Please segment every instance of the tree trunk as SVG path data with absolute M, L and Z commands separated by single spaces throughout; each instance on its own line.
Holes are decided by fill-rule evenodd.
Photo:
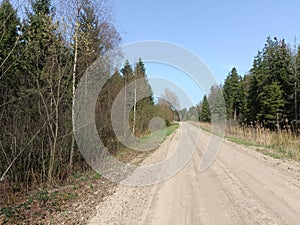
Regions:
M 237 110 L 235 105 L 234 110 L 234 117 L 233 118 L 235 122 L 237 118 Z
M 136 80 L 135 78 L 134 89 L 134 99 L 133 114 L 133 135 L 135 135 L 136 118 L 136 109 L 137 93 Z
M 124 114 L 123 129 L 123 135 L 125 138 L 126 134 L 126 121 L 127 123 L 126 118 L 126 108 L 127 104 L 126 99 L 127 101 L 126 94 L 127 96 L 126 83 L 126 78 L 123 80 L 125 81 L 124 92 Z
M 78 52 L 78 39 L 79 23 L 77 18 L 76 22 L 75 33 L 75 40 L 74 59 L 73 69 L 72 92 L 72 127 L 73 125 L 72 139 L 70 152 L 69 165 L 69 170 L 71 170 L 73 165 L 73 160 L 75 144 L 75 139 L 74 135 L 75 127 L 75 113 L 74 109 L 75 103 L 75 99 L 76 81 L 77 64 Z M 78 16 L 79 14 L 79 10 L 77 15 Z

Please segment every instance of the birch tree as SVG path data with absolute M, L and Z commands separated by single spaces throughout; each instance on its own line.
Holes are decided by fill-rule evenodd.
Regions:
M 69 0 L 62 3 L 64 11 L 61 12 L 61 16 L 65 22 L 69 35 L 65 36 L 72 36 L 70 48 L 73 50 L 73 62 L 72 85 L 72 124 L 75 125 L 75 117 L 73 108 L 75 104 L 75 92 L 77 84 L 86 70 L 97 58 L 102 56 L 107 51 L 115 47 L 120 43 L 121 39 L 119 34 L 111 22 L 112 20 L 111 10 L 108 1 L 102 0 L 98 1 L 86 0 Z M 70 169 L 72 168 L 74 159 L 75 142 L 74 135 L 72 135 L 72 142 L 70 151 L 69 164 Z M 73 131 L 76 129 L 74 126 Z

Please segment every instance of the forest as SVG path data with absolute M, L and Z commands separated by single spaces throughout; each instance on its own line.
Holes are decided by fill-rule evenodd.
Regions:
M 166 124 L 165 138 L 177 129 L 179 120 L 186 121 L 197 121 L 201 128 L 209 130 L 215 114 L 227 121 L 226 136 L 233 140 L 251 145 L 267 147 L 261 151 L 275 158 L 286 157 L 300 161 L 299 137 L 300 125 L 300 47 L 297 43 L 289 44 L 283 39 L 268 37 L 264 45 L 254 58 L 252 66 L 246 74 L 240 75 L 237 67 L 233 67 L 222 84 L 213 86 L 198 104 L 187 109 L 176 110 L 179 106 L 179 101 L 175 93 L 167 88 L 158 99 L 154 99 L 145 64 L 141 57 L 135 63 L 124 59 L 124 63 L 116 68 L 112 58 L 106 53 L 119 47 L 122 43 L 121 32 L 116 28 L 113 11 L 110 0 L 67 0 L 63 1 L 45 0 L 15 1 L 11 0 L 0 0 L 0 225 L 9 221 L 13 224 L 35 224 L 39 221 L 49 222 L 56 213 L 60 213 L 55 223 L 62 224 L 62 219 L 71 224 L 78 224 L 81 216 L 85 220 L 100 201 L 111 194 L 115 184 L 91 169 L 77 146 L 75 138 L 75 102 L 76 90 L 92 65 L 100 59 L 108 63 L 111 69 L 104 75 L 108 77 L 98 96 L 95 108 L 95 124 L 102 143 L 114 157 L 128 164 L 138 153 L 121 142 L 114 129 L 112 119 L 112 112 L 116 98 L 123 92 L 121 109 L 132 105 L 129 115 L 120 113 L 120 117 L 124 119 L 124 125 L 136 138 L 147 139 L 153 132 L 151 124 L 153 118 L 161 118 Z M 150 93 L 147 97 L 137 100 L 137 95 L 140 91 Z M 89 209 L 85 210 L 72 203 L 75 198 L 84 207 L 89 204 Z M 222 102 L 226 105 L 226 114 L 222 109 Z M 151 153 L 141 153 L 145 157 Z
M 300 111 L 300 87 L 299 83 L 300 73 L 300 47 L 295 44 L 291 47 L 284 39 L 280 40 L 275 37 L 274 38 L 268 37 L 262 50 L 259 50 L 253 61 L 253 64 L 248 73 L 243 76 L 238 73 L 236 66 L 229 72 L 223 84 L 211 87 L 211 91 L 208 95 L 204 95 L 203 99 L 197 106 L 182 110 L 181 115 L 186 119 L 190 119 L 188 115 L 194 115 L 195 110 L 200 117 L 192 119 L 198 119 L 203 122 L 210 122 L 211 118 L 211 110 L 216 110 L 214 107 L 209 105 L 209 100 L 215 97 L 219 90 L 223 93 L 226 109 L 226 117 L 231 125 L 238 124 L 245 127 L 262 128 L 274 131 L 284 130 L 288 132 L 298 133 L 300 126 L 300 121 L 298 116 Z
M 0 5 L 0 161 L 0 183 L 10 183 L 19 188 L 25 190 L 44 184 L 52 185 L 64 180 L 74 173 L 91 169 L 81 155 L 74 138 L 72 124 L 74 117 L 73 105 L 76 86 L 87 69 L 99 58 L 104 56 L 106 52 L 117 47 L 121 42 L 121 36 L 114 26 L 112 10 L 109 1 L 77 0 L 69 0 L 55 4 L 50 0 L 33 0 L 29 6 L 12 4 L 9 0 L 3 0 Z M 111 109 L 113 101 L 119 92 L 130 83 L 138 79 L 144 80 L 145 86 L 151 93 L 151 88 L 148 82 L 144 63 L 141 58 L 138 63 L 132 65 L 127 60 L 121 69 L 113 67 L 113 72 L 100 93 L 95 110 L 97 127 L 100 138 L 111 153 L 116 154 L 124 147 L 118 140 L 111 125 Z M 155 103 L 152 95 L 135 103 L 130 115 L 130 128 L 137 137 L 149 134 L 148 124 L 150 119 L 157 116 L 165 119 L 167 126 L 173 121 L 175 114 L 174 108 L 166 102 Z
M 88 67 L 100 57 L 104 57 L 106 52 L 118 46 L 121 42 L 121 37 L 113 23 L 113 17 L 109 4 L 104 0 L 101 6 L 92 0 L 66 1 L 60 5 L 55 5 L 49 0 L 34 0 L 29 7 L 15 6 L 8 0 L 3 0 L 0 6 L 1 37 L 0 42 L 0 116 L 1 129 L 0 144 L 0 180 L 19 183 L 28 187 L 33 184 L 52 183 L 58 180 L 62 180 L 75 171 L 89 169 L 77 147 L 72 130 L 74 97 L 76 86 Z M 273 131 L 284 130 L 297 133 L 300 126 L 298 117 L 300 105 L 300 87 L 299 83 L 300 71 L 300 48 L 296 44 L 292 47 L 283 40 L 268 37 L 264 46 L 255 56 L 252 67 L 246 75 L 239 75 L 236 67 L 232 68 L 222 85 L 213 86 L 210 93 L 196 106 L 175 112 L 176 94 L 166 90 L 164 97 L 155 102 L 152 96 L 135 103 L 130 115 L 130 127 L 134 134 L 140 137 L 149 133 L 148 123 L 154 117 L 163 117 L 168 125 L 180 116 L 181 120 L 198 120 L 202 122 L 211 122 L 211 111 L 217 112 L 216 104 L 210 106 L 209 102 L 218 100 L 222 91 L 226 107 L 226 118 L 232 124 L 239 124 L 246 127 L 254 127 L 267 128 Z M 111 107 L 118 93 L 130 83 L 138 79 L 143 79 L 146 87 L 151 91 L 151 87 L 147 79 L 146 67 L 140 58 L 138 63 L 132 65 L 127 60 L 121 69 L 116 68 L 103 88 L 98 98 L 96 110 L 96 122 L 99 136 L 111 153 L 115 154 L 124 147 L 118 140 L 111 125 Z

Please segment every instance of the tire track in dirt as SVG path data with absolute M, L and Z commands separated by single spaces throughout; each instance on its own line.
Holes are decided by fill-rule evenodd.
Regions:
M 131 187 L 119 186 L 117 192 L 98 206 L 96 217 L 91 219 L 90 224 L 165 224 L 179 225 L 204 224 L 296 224 L 300 222 L 300 206 L 299 163 L 278 161 L 247 148 L 224 141 L 221 146 L 221 150 L 216 160 L 205 172 L 198 171 L 200 161 L 209 143 L 210 134 L 200 130 L 200 139 L 198 146 L 191 159 L 179 172 L 169 179 L 159 184 L 143 187 Z M 142 163 L 149 164 L 165 159 L 174 149 L 180 140 L 184 139 L 186 148 L 190 148 L 197 139 L 196 134 L 199 129 L 190 125 L 183 123 L 180 129 L 165 141 L 156 152 L 155 152 Z

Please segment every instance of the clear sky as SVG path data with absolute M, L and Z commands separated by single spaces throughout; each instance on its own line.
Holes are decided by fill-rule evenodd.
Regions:
M 239 74 L 243 75 L 250 69 L 254 58 L 258 50 L 262 49 L 268 36 L 280 38 L 285 38 L 287 42 L 293 45 L 295 36 L 300 39 L 300 0 L 294 0 L 279 1 L 273 0 L 253 0 L 249 1 L 235 0 L 179 0 L 150 0 L 146 1 L 128 0 L 113 0 L 113 4 L 115 17 L 115 23 L 123 39 L 123 44 L 139 41 L 148 40 L 158 40 L 170 42 L 180 45 L 192 51 L 204 61 L 214 74 L 219 83 L 223 83 L 226 76 L 234 65 L 238 70 Z M 169 77 L 175 76 L 167 73 L 173 70 L 162 69 L 162 72 L 150 65 L 146 67 L 149 75 L 161 75 Z M 194 102 L 199 102 L 203 95 L 197 92 L 196 88 L 187 81 L 184 88 L 192 92 Z

